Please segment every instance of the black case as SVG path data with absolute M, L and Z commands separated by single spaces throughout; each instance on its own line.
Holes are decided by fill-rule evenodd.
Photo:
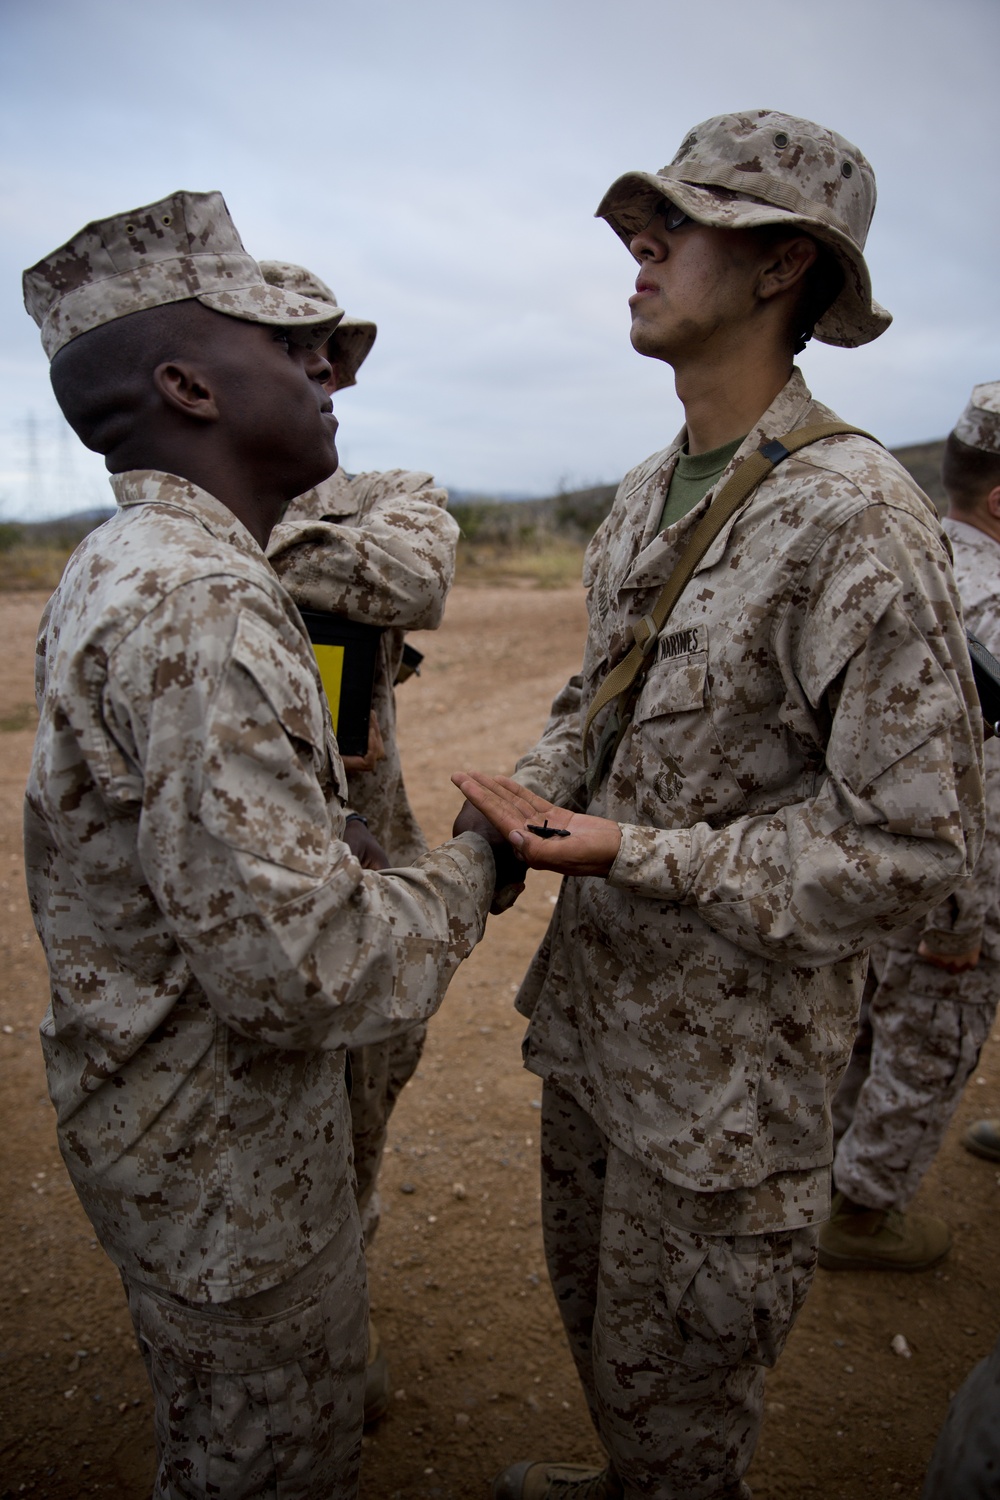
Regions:
M 974 677 L 984 721 L 992 727 L 996 726 L 1000 720 L 1000 663 L 984 645 L 969 632 L 967 638 Z
M 301 614 L 313 646 L 330 709 L 339 749 L 342 755 L 365 755 L 367 748 L 370 716 L 379 646 L 383 627 L 351 621 L 342 615 L 302 609 Z

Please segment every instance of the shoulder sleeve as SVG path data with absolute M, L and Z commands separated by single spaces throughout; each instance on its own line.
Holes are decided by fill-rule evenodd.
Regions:
M 268 558 L 299 606 L 338 613 L 361 622 L 410 630 L 435 628 L 440 624 L 448 591 L 454 578 L 458 525 L 445 509 L 446 492 L 434 485 L 430 475 L 393 471 L 385 474 L 361 475 L 350 482 L 358 510 L 343 521 L 319 519 L 289 520 L 275 528 L 268 547 Z

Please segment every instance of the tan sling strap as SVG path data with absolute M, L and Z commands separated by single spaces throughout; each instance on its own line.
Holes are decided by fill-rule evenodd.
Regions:
M 877 442 L 870 434 L 850 425 L 828 422 L 800 428 L 779 439 L 767 440 L 741 462 L 697 525 L 686 548 L 650 612 L 632 628 L 634 644 L 624 658 L 606 675 L 590 705 L 583 733 L 584 750 L 591 725 L 598 713 L 616 697 L 619 701 L 617 714 L 612 715 L 587 772 L 587 788 L 592 792 L 599 783 L 605 765 L 617 750 L 631 717 L 625 701 L 648 668 L 655 645 L 665 623 L 697 565 L 723 527 L 745 500 L 781 461 L 802 448 L 827 437 L 844 434 L 865 437 Z

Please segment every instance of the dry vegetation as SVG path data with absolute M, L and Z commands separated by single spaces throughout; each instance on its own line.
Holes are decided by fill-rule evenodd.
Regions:
M 584 545 L 554 537 L 545 537 L 532 546 L 522 545 L 515 547 L 502 544 L 459 542 L 457 581 L 468 586 L 501 585 L 516 587 L 558 588 L 570 586 L 580 579 L 584 550 Z
M 0 523 L 0 592 L 35 590 L 51 591 L 56 587 L 71 553 L 87 533 L 111 512 L 103 511 L 39 523 Z
M 17 591 L 43 589 L 52 590 L 58 584 L 67 561 L 73 549 L 50 546 L 40 546 L 18 543 L 0 552 L 0 591 Z
M 508 501 L 485 499 L 455 501 L 450 508 L 461 526 L 457 573 L 458 581 L 469 586 L 499 585 L 547 589 L 571 586 L 578 583 L 585 546 L 612 504 L 616 486 L 602 485 L 531 501 Z M 108 513 L 94 514 L 35 524 L 0 523 L 0 591 L 55 588 L 70 554 L 82 537 Z M 939 478 L 942 441 L 894 450 L 895 454 L 940 509 L 944 500 Z

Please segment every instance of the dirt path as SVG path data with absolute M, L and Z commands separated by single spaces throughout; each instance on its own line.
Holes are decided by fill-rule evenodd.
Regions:
M 515 1457 L 599 1457 L 546 1284 L 538 1223 L 537 1134 L 539 1085 L 520 1065 L 521 1022 L 510 1006 L 514 989 L 548 919 L 556 887 L 550 878 L 534 876 L 524 899 L 491 929 L 454 983 L 432 1030 L 422 1067 L 397 1108 L 383 1179 L 384 1220 L 370 1255 L 372 1302 L 391 1361 L 394 1396 L 388 1417 L 365 1442 L 362 1500 L 485 1500 L 487 1478 Z M 45 975 L 24 896 L 20 851 L 20 796 L 30 754 L 30 727 L 0 732 L 0 951 L 6 975 L 0 1002 L 2 1252 L 0 1256 L 0 1497 L 106 1495 L 145 1500 L 151 1477 L 150 1402 L 116 1273 L 96 1244 L 60 1164 L 36 1035 L 45 1000 Z M 994 1038 L 919 1201 L 954 1226 L 956 1246 L 941 1270 L 917 1276 L 820 1274 L 779 1368 L 770 1376 L 764 1434 L 750 1477 L 757 1500 L 799 1500 L 814 1493 L 832 1500 L 914 1500 L 950 1393 L 997 1337 L 999 1172 L 958 1146 L 961 1123 L 996 1109 L 1000 1051 Z M 427 665 L 399 694 L 404 761 L 416 810 L 432 840 L 446 836 L 458 802 L 447 773 L 460 765 L 505 770 L 537 733 L 552 695 L 578 662 L 585 613 L 577 590 L 456 589 L 443 630 L 422 642 Z M 0 726 L 30 721 L 32 642 L 43 595 L 0 596 Z M 906 1360 L 890 1351 L 894 1334 L 903 1333 L 914 1353 Z

